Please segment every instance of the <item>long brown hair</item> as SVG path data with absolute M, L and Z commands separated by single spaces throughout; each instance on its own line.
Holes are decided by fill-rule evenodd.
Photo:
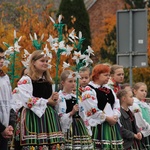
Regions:
M 38 80 L 38 77 L 36 72 L 37 72 L 36 68 L 34 66 L 34 62 L 39 59 L 43 57 L 44 55 L 42 52 L 42 50 L 37 50 L 33 52 L 30 58 L 28 71 L 28 75 L 30 76 L 32 80 Z M 48 70 L 46 70 L 43 74 L 43 75 L 47 82 L 48 80 L 51 84 L 52 82 L 52 81 Z

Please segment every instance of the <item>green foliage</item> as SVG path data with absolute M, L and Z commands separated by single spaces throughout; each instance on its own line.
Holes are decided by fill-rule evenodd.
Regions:
M 62 14 L 64 18 L 63 19 L 63 23 L 67 24 L 68 29 L 70 29 L 74 28 L 76 33 L 80 33 L 78 32 L 81 31 L 83 35 L 83 37 L 85 37 L 84 43 L 83 44 L 82 51 L 86 49 L 88 45 L 91 45 L 91 38 L 89 22 L 89 18 L 88 13 L 85 7 L 84 1 L 82 0 L 62 0 L 59 8 L 58 15 L 61 14 Z

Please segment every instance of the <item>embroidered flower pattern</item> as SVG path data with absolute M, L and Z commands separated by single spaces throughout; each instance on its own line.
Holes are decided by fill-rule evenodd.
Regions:
M 36 103 L 39 98 L 33 97 L 34 98 L 30 98 L 26 104 L 27 104 L 27 107 L 31 109 L 35 103 Z
M 96 108 L 93 108 L 86 113 L 88 117 L 96 113 L 97 112 Z
M 83 112 L 84 110 L 83 106 L 80 107 L 80 112 Z
M 15 88 L 12 93 L 13 94 L 20 92 L 19 91 L 19 90 Z
M 82 102 L 83 101 L 90 98 L 93 100 L 95 100 L 95 97 L 89 93 L 85 94 L 84 94 L 82 98 Z
M 20 81 L 19 80 L 18 85 L 27 84 L 29 83 L 29 81 L 25 79 L 26 80 Z
M 134 113 L 137 113 L 141 111 L 138 109 L 134 109 Z
M 86 126 L 89 126 L 89 124 L 88 120 L 85 120 L 84 123 Z

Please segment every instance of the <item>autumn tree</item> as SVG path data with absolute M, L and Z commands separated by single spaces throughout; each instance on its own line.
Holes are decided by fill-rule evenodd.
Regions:
M 4 41 L 10 45 L 13 45 L 14 41 L 14 34 L 13 36 L 14 29 L 16 29 L 17 35 L 18 37 L 22 36 L 21 40 L 19 43 L 20 47 L 21 46 L 19 55 L 20 61 L 16 61 L 18 67 L 15 70 L 17 75 L 20 75 L 21 71 L 23 67 L 21 60 L 23 60 L 24 55 L 24 49 L 28 50 L 29 54 L 36 50 L 33 46 L 29 34 L 34 35 L 35 32 L 39 40 L 43 33 L 45 35 L 44 36 L 42 48 L 43 50 L 45 46 L 47 43 L 48 48 L 51 49 L 49 43 L 47 42 L 47 38 L 48 40 L 50 33 L 54 38 L 57 37 L 57 32 L 54 28 L 53 24 L 50 20 L 49 16 L 54 16 L 53 10 L 52 7 L 52 3 L 50 3 L 46 5 L 41 7 L 41 4 L 35 3 L 29 7 L 25 4 L 20 6 L 19 4 L 15 3 L 9 3 L 11 4 L 5 3 L 1 3 L 0 6 L 0 15 L 2 16 L 0 22 L 1 26 L 0 27 L 0 37 L 1 35 L 0 42 L 0 46 L 4 48 L 6 50 L 7 48 L 2 44 Z M 53 66 L 50 71 L 52 79 L 53 78 L 55 77 L 55 58 L 56 60 L 55 54 L 53 54 L 52 65 Z M 62 65 L 62 62 L 66 60 L 66 57 L 62 57 L 60 62 Z M 11 17 L 11 14 L 13 16 L 11 21 L 10 22 L 9 17 Z M 40 8 L 42 10 L 38 12 L 37 12 Z M 62 70 L 61 68 L 59 74 L 60 74 Z M 10 7 L 12 7 L 10 11 L 9 10 Z M 72 60 L 68 60 L 71 65 L 70 61 Z M 16 16 L 15 18 L 15 14 L 17 14 Z

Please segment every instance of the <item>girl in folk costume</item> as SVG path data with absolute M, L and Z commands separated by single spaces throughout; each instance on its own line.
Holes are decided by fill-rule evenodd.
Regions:
M 122 126 L 121 127 L 121 133 L 124 141 L 123 145 L 125 150 L 142 150 L 140 149 L 144 150 L 147 149 L 145 148 L 141 141 L 142 139 L 142 134 L 137 126 L 136 121 L 134 115 L 131 111 L 129 107 L 133 105 L 133 94 L 131 89 L 129 90 L 124 89 L 119 91 L 118 90 L 117 95 L 118 99 L 120 100 L 121 108 L 120 110 L 121 112 L 120 122 Z
M 116 94 L 121 88 L 121 84 L 123 83 L 124 79 L 124 73 L 123 66 L 117 65 L 112 65 L 111 68 L 110 74 L 111 78 L 109 79 L 108 84 L 114 91 Z
M 17 87 L 13 91 L 13 96 L 12 107 L 17 113 L 18 111 L 18 116 L 15 135 L 15 150 L 32 150 L 30 149 L 39 150 L 43 149 L 45 150 L 64 149 L 60 146 L 62 146 L 64 142 L 64 136 L 62 132 L 57 113 L 53 107 L 56 105 L 58 97 L 58 93 L 52 91 L 52 84 L 50 76 L 48 70 L 48 60 L 49 60 L 48 56 L 44 54 L 42 50 L 38 50 L 33 52 L 30 58 L 28 69 L 28 74 L 23 76 L 18 82 Z
M 123 148 L 123 141 L 120 134 L 120 127 L 117 121 L 120 116 L 120 106 L 119 101 L 116 97 L 114 92 L 110 88 L 108 85 L 106 85 L 109 79 L 110 75 L 110 67 L 107 65 L 102 64 L 98 64 L 93 68 L 92 73 L 91 80 L 82 93 L 82 101 L 81 105 L 82 109 L 82 117 L 85 122 L 88 129 L 90 130 L 89 126 L 92 126 L 92 137 L 95 145 L 94 149 L 97 150 L 122 150 Z
M 57 106 L 56 107 L 57 110 L 60 117 L 62 129 L 65 135 L 66 141 L 65 146 L 65 150 L 67 150 L 74 149 L 72 150 L 80 149 L 85 150 L 89 150 L 93 149 L 93 146 L 92 141 L 88 133 L 83 121 L 79 115 L 78 112 L 79 110 L 80 100 L 77 104 L 77 99 L 75 94 L 72 93 L 76 84 L 76 80 L 74 76 L 74 73 L 70 70 L 66 70 L 62 72 L 61 77 L 61 82 L 63 89 L 59 91 L 59 101 Z
M 142 133 L 145 138 L 144 137 L 145 144 L 148 150 L 149 148 L 150 150 L 150 106 L 144 101 L 147 95 L 147 88 L 146 84 L 142 82 L 140 82 L 136 83 L 133 87 L 134 101 L 133 106 L 131 106 L 131 109 L 134 114 L 136 119 L 137 125 L 141 130 Z

